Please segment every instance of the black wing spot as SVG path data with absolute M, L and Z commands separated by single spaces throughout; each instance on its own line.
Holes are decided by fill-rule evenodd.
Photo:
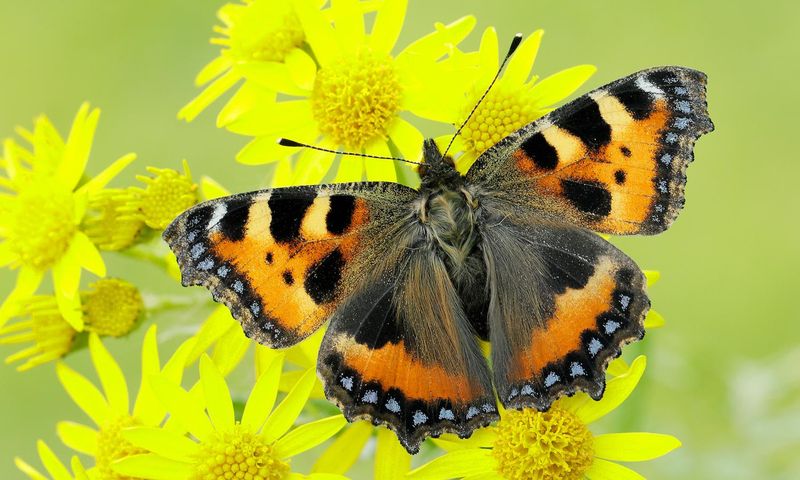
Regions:
M 533 160 L 534 164 L 541 169 L 550 170 L 555 169 L 558 163 L 558 155 L 557 151 L 545 138 L 543 134 L 540 132 L 535 134 L 525 141 L 521 146 L 526 155 Z
M 615 179 L 615 181 L 618 185 L 622 185 L 625 183 L 626 179 L 626 173 L 622 170 L 617 170 L 614 175 Z
M 282 274 L 283 278 L 283 280 L 286 284 L 290 286 L 294 284 L 294 280 L 293 276 L 291 272 L 287 270 Z
M 602 117 L 598 104 L 591 97 L 585 96 L 574 101 L 569 106 L 568 113 L 564 116 L 556 121 L 556 125 L 566 130 L 577 137 L 583 142 L 592 150 L 596 151 L 610 142 L 611 138 L 611 128 Z
M 273 253 L 271 252 L 267 252 L 265 258 L 266 263 L 271 265 L 272 264 L 274 259 L 273 257 Z
M 309 269 L 306 277 L 304 283 L 305 290 L 315 303 L 319 305 L 333 300 L 342 275 L 345 262 L 340 250 L 337 248 L 321 260 L 313 265 Z
M 332 195 L 330 198 L 330 204 L 329 209 L 326 215 L 326 228 L 331 234 L 340 235 L 344 233 L 350 225 L 352 221 L 353 214 L 355 210 L 355 197 L 348 195 Z
M 626 157 L 631 157 L 632 153 L 630 149 L 629 148 L 625 146 L 621 146 L 620 148 L 620 152 Z
M 232 241 L 239 241 L 244 238 L 246 227 L 248 220 L 251 202 L 251 199 L 235 199 L 226 203 L 227 210 L 220 220 L 219 225 L 219 229 L 225 237 Z
M 562 179 L 561 182 L 562 189 L 566 197 L 579 211 L 590 214 L 601 216 L 606 216 L 610 214 L 611 210 L 611 194 L 603 184 L 598 182 L 578 181 L 567 179 Z
M 300 240 L 300 228 L 306 212 L 312 204 L 314 200 L 314 195 L 309 197 L 281 198 L 271 197 L 268 202 L 269 207 L 272 215 L 270 226 L 270 232 L 277 243 L 289 243 L 295 241 Z
M 652 114 L 654 107 L 654 99 L 651 95 L 640 88 L 636 85 L 634 80 L 630 80 L 615 89 L 612 94 L 622 103 L 628 113 L 636 120 L 644 120 Z

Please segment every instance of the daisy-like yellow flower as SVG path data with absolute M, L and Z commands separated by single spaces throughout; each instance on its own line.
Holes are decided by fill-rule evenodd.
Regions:
M 90 199 L 86 216 L 83 223 L 83 229 L 95 245 L 101 249 L 115 251 L 122 250 L 131 246 L 140 238 L 140 234 L 144 226 L 144 221 L 142 217 L 131 212 L 135 207 L 139 195 L 130 189 L 105 189 Z
M 418 129 L 399 115 L 405 110 L 424 117 L 438 91 L 429 80 L 434 79 L 437 85 L 461 82 L 460 77 L 442 66 L 438 60 L 470 33 L 475 23 L 474 17 L 466 17 L 448 25 L 437 24 L 434 32 L 412 43 L 396 55 L 391 55 L 403 24 L 407 0 L 384 0 L 378 9 L 373 27 L 366 33 L 362 10 L 356 0 L 335 1 L 327 15 L 318 10 L 315 0 L 293 0 L 294 11 L 302 26 L 313 57 L 301 49 L 295 51 L 295 63 L 290 76 L 253 63 L 238 67 L 248 82 L 220 115 L 219 124 L 236 133 L 256 137 L 236 157 L 244 164 L 260 164 L 283 159 L 293 154 L 295 150 L 277 145 L 276 138 L 284 137 L 330 149 L 339 149 L 383 156 L 393 156 L 390 146 L 405 158 L 416 160 L 420 155 L 423 136 Z M 337 181 L 361 180 L 365 169 L 368 179 L 396 180 L 395 162 L 346 157 L 341 160 L 336 177 Z M 295 182 L 315 183 L 322 179 L 333 163 L 334 157 L 330 154 L 309 149 L 300 153 L 294 175 Z M 300 98 L 286 101 L 276 101 L 276 92 Z
M 72 474 L 67 468 L 58 458 L 50 448 L 40 439 L 37 443 L 37 449 L 41 461 L 48 475 L 43 474 L 17 456 L 14 460 L 17 468 L 32 480 L 89 480 L 89 476 L 77 456 L 72 456 L 71 463 Z
M 276 75 L 290 79 L 295 69 L 302 66 L 305 42 L 305 33 L 290 0 L 242 0 L 226 4 L 218 10 L 217 15 L 223 25 L 214 27 L 214 32 L 221 36 L 210 39 L 211 43 L 222 47 L 220 54 L 202 69 L 195 79 L 196 86 L 206 85 L 203 91 L 179 112 L 178 118 L 190 121 L 242 79 L 243 74 L 238 67 L 254 64 L 274 71 Z M 378 1 L 359 1 L 358 6 L 364 12 L 374 11 Z M 242 98 L 235 98 L 228 103 L 228 108 L 235 108 Z M 248 96 L 245 90 L 240 97 Z
M 150 479 L 200 480 L 233 479 L 276 480 L 306 477 L 291 471 L 291 458 L 320 444 L 339 431 L 347 423 L 342 415 L 332 416 L 291 429 L 306 403 L 310 392 L 317 380 L 314 369 L 307 370 L 283 400 L 273 409 L 277 394 L 282 362 L 279 357 L 260 375 L 249 396 L 240 419 L 235 418 L 233 402 L 223 375 L 210 358 L 205 354 L 200 361 L 200 396 L 194 395 L 167 379 L 156 376 L 150 381 L 156 396 L 168 408 L 174 428 L 140 427 L 126 429 L 123 435 L 135 447 L 148 452 L 121 459 L 114 464 L 114 469 L 118 474 Z
M 57 375 L 68 394 L 94 423 L 95 427 L 67 421 L 60 422 L 57 427 L 58 435 L 67 446 L 94 459 L 95 465 L 89 471 L 90 477 L 108 480 L 121 480 L 127 478 L 114 472 L 110 465 L 115 461 L 144 451 L 129 442 L 122 435 L 122 429 L 133 426 L 159 426 L 165 418 L 167 412 L 154 394 L 147 379 L 156 374 L 175 382 L 181 381 L 187 356 L 193 345 L 193 340 L 184 342 L 162 368 L 160 363 L 156 336 L 156 327 L 152 325 L 146 334 L 142 345 L 141 372 L 142 378 L 137 396 L 131 410 L 127 382 L 119 366 L 94 332 L 89 335 L 89 348 L 91 358 L 102 387 L 102 392 L 83 376 L 62 363 L 57 365 Z
M 32 145 L 30 149 L 24 148 L 12 140 L 5 141 L 3 161 L 7 177 L 0 177 L 0 187 L 11 193 L 0 196 L 0 265 L 18 269 L 16 286 L 0 308 L 0 326 L 19 309 L 19 300 L 29 297 L 36 291 L 47 271 L 52 271 L 53 285 L 62 315 L 78 330 L 82 329 L 78 289 L 83 268 L 101 277 L 105 275 L 105 265 L 97 248 L 80 227 L 90 198 L 102 190 L 108 182 L 136 157 L 132 154 L 124 155 L 91 180 L 82 181 L 99 116 L 99 109 L 90 110 L 89 104 L 83 104 L 77 114 L 66 142 L 59 135 L 49 120 L 43 116 L 38 119 L 33 132 L 19 128 L 18 133 Z
M 592 65 L 580 65 L 566 69 L 540 80 L 538 76 L 531 74 L 543 34 L 539 29 L 524 40 L 510 59 L 503 74 L 498 80 L 464 127 L 450 149 L 451 153 L 464 152 L 456 161 L 460 170 L 465 171 L 479 155 L 511 133 L 553 110 L 554 105 L 567 97 L 583 84 L 597 69 Z M 472 75 L 473 82 L 464 90 L 455 95 L 442 96 L 436 107 L 440 115 L 435 119 L 459 126 L 465 121 L 499 69 L 497 32 L 491 27 L 484 30 L 477 58 L 477 68 Z M 475 55 L 456 55 L 454 60 L 470 64 L 475 62 Z M 444 148 L 450 140 L 450 135 L 436 139 Z
M 456 441 L 440 440 L 436 443 L 450 452 L 410 472 L 406 478 L 415 480 L 461 478 L 472 480 L 482 479 L 531 480 L 574 480 L 587 478 L 591 480 L 639 480 L 643 477 L 634 471 L 615 462 L 638 462 L 658 458 L 679 447 L 680 443 L 674 436 L 651 433 L 620 433 L 595 435 L 589 430 L 589 425 L 617 408 L 636 387 L 644 371 L 646 363 L 645 357 L 639 356 L 624 374 L 609 380 L 603 398 L 596 402 L 584 393 L 560 399 L 545 413 L 531 409 L 501 411 L 501 418 L 497 425 L 478 431 L 471 439 Z
M 25 371 L 37 366 L 66 356 L 73 348 L 77 337 L 80 333 L 64 318 L 59 310 L 56 298 L 51 295 L 40 295 L 31 297 L 22 303 L 19 317 L 0 329 L 0 345 L 7 345 L 32 343 L 32 345 L 5 358 L 6 364 L 26 360 L 17 367 L 17 371 Z M 82 320 L 87 330 L 94 331 L 100 335 L 121 336 L 128 334 L 136 325 L 144 307 L 140 293 L 134 285 L 119 279 L 101 279 L 89 286 L 93 290 L 80 292 L 82 300 Z
M 163 230 L 181 213 L 198 202 L 197 186 L 192 180 L 188 162 L 183 160 L 183 174 L 175 170 L 166 168 L 146 167 L 153 177 L 140 175 L 136 178 L 147 186 L 143 189 L 132 186 L 129 190 L 133 195 L 132 201 L 125 207 L 121 207 L 120 211 L 129 215 L 138 215 L 148 227 L 159 230 Z

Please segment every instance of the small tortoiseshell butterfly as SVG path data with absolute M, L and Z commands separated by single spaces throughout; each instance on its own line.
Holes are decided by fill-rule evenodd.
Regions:
M 432 140 L 425 140 L 420 190 L 394 183 L 366 182 L 269 189 L 203 202 L 180 215 L 163 234 L 178 259 L 185 285 L 203 285 L 240 320 L 246 335 L 265 345 L 279 349 L 298 343 L 330 320 L 319 354 L 318 369 L 328 398 L 340 406 L 348 420 L 368 419 L 391 428 L 408 451 L 415 454 L 424 438 L 450 431 L 463 437 L 499 418 L 494 394 L 506 408 L 547 410 L 556 398 L 583 390 L 596 400 L 604 394 L 606 364 L 620 353 L 621 346 L 644 336 L 643 321 L 649 306 L 644 275 L 630 258 L 596 234 L 656 234 L 668 228 L 684 204 L 685 167 L 692 161 L 694 140 L 714 128 L 707 114 L 704 73 L 685 68 L 663 67 L 641 71 L 591 92 L 511 134 L 482 154 L 463 177 Z M 478 340 L 491 342 L 491 370 Z

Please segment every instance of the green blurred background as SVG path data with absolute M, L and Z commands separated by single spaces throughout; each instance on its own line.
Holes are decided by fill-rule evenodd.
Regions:
M 434 21 L 448 21 L 469 13 L 478 16 L 478 27 L 465 45 L 476 48 L 481 29 L 494 24 L 503 38 L 544 28 L 547 32 L 534 71 L 543 76 L 574 64 L 593 63 L 600 69 L 586 86 L 591 88 L 645 67 L 666 64 L 686 65 L 705 71 L 709 77 L 709 109 L 717 130 L 699 141 L 689 174 L 686 210 L 671 229 L 658 237 L 616 239 L 617 243 L 644 267 L 662 271 L 662 279 L 652 290 L 653 306 L 667 318 L 667 327 L 651 332 L 639 348 L 651 355 L 644 382 L 629 404 L 596 430 L 619 428 L 671 433 L 683 440 L 683 448 L 660 460 L 633 466 L 650 478 L 800 478 L 800 310 L 793 299 L 800 264 L 797 180 L 800 174 L 796 145 L 800 71 L 797 32 L 800 4 L 792 1 L 751 3 L 724 1 L 548 1 L 412 0 L 399 46 L 429 31 Z M 148 165 L 178 167 L 182 157 L 189 160 L 195 174 L 208 174 L 234 191 L 256 188 L 268 169 L 235 164 L 234 155 L 247 139 L 214 128 L 215 107 L 190 125 L 176 120 L 176 111 L 196 93 L 192 80 L 197 71 L 217 53 L 208 41 L 220 2 L 150 0 L 102 2 L 86 0 L 38 0 L 34 2 L 0 2 L 0 137 L 11 136 L 15 125 L 30 126 L 35 115 L 46 112 L 65 133 L 80 103 L 87 99 L 104 110 L 89 168 L 94 174 L 113 159 L 132 150 L 140 156 L 118 183 L 127 186 Z M 61 454 L 68 452 L 55 437 L 55 423 L 60 420 L 88 421 L 64 394 L 50 364 L 20 375 L 10 366 L 0 366 L 0 478 L 23 478 L 11 461 L 15 454 L 38 466 L 34 440 L 42 437 Z M 147 293 L 178 292 L 174 284 L 157 271 L 122 258 L 109 256 L 110 274 L 131 279 Z M 129 376 L 132 391 L 138 383 L 138 351 L 144 328 L 128 338 L 107 342 Z M 201 308 L 172 325 L 166 315 L 158 318 L 166 353 L 205 316 Z M 67 360 L 86 374 L 90 373 L 85 350 Z M 9 292 L 13 275 L 3 270 L 1 293 Z M 1 348 L 3 358 L 14 350 Z

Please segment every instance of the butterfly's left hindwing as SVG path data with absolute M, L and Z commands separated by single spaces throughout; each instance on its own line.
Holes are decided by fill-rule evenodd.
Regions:
M 373 248 L 396 218 L 399 207 L 414 198 L 415 191 L 395 184 L 381 183 L 361 183 L 310 187 L 295 187 L 251 192 L 204 202 L 183 213 L 165 230 L 164 237 L 176 255 L 181 270 L 183 285 L 203 285 L 210 289 L 214 299 L 227 305 L 235 318 L 240 321 L 246 334 L 264 345 L 277 348 L 293 345 L 312 333 L 324 323 L 340 304 L 360 274 L 349 267 L 354 257 Z

